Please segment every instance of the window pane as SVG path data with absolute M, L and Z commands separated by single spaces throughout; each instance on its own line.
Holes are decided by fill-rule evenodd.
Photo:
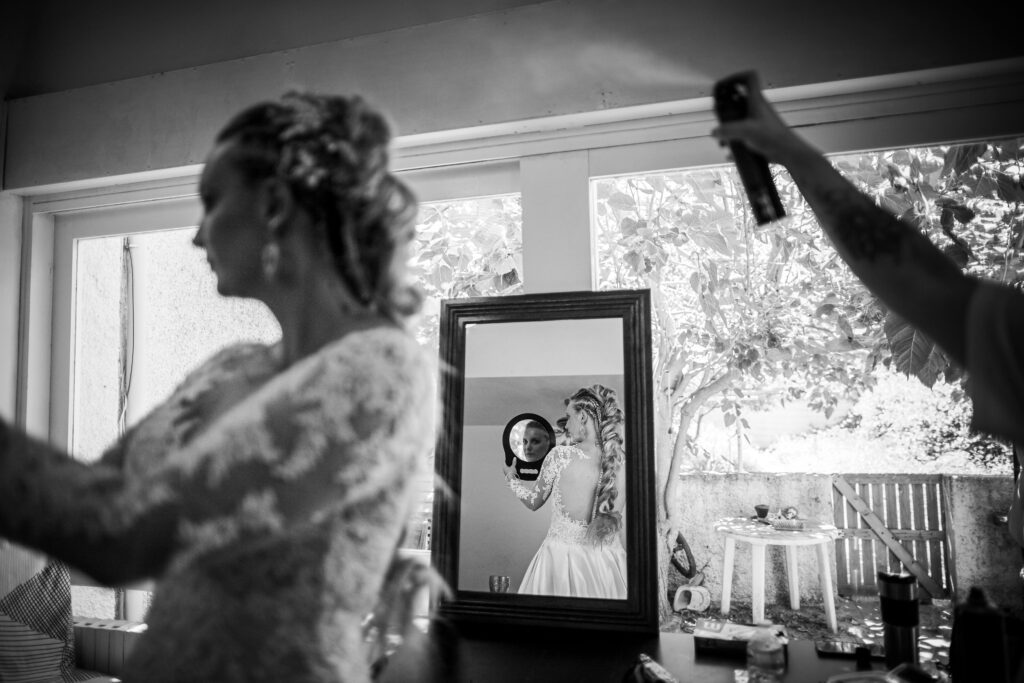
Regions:
M 118 438 L 121 429 L 130 426 L 168 396 L 192 369 L 223 346 L 240 341 L 274 342 L 280 335 L 278 324 L 259 302 L 218 296 L 215 279 L 201 251 L 191 244 L 194 228 L 80 240 L 76 243 L 75 350 L 71 451 L 87 462 L 95 459 Z M 97 618 L 116 618 L 115 590 L 75 586 L 72 591 L 75 614 Z
M 1003 447 L 968 430 L 969 410 L 957 370 L 939 348 L 930 345 L 913 354 L 888 340 L 902 325 L 853 277 L 824 237 L 810 209 L 786 173 L 776 170 L 776 181 L 790 216 L 769 226 L 755 226 L 733 165 L 593 180 L 600 289 L 650 287 L 654 295 L 659 451 L 668 453 L 678 432 L 686 440 L 687 470 L 838 471 L 1007 471 L 1010 461 Z M 848 154 L 834 157 L 832 163 L 883 207 L 913 223 L 969 272 L 1018 285 L 1024 280 L 1020 210 L 1021 139 L 986 143 Z M 916 377 L 910 383 L 893 374 L 897 369 Z
M 78 241 L 77 245 L 76 354 L 72 451 L 93 460 L 117 438 L 119 412 L 123 406 L 128 427 L 165 398 L 188 372 L 221 347 L 239 341 L 273 342 L 281 335 L 276 322 L 262 303 L 218 296 L 215 279 L 200 250 L 191 245 L 194 228 Z M 522 291 L 521 210 L 518 194 L 425 204 L 421 205 L 411 270 L 428 297 L 414 333 L 437 354 L 439 305 L 442 298 L 512 294 Z M 433 482 L 432 454 L 421 489 L 421 505 L 405 543 L 411 547 L 429 548 Z
M 416 329 L 416 337 L 436 351 L 438 347 L 439 313 L 441 299 L 519 294 L 522 290 L 522 217 L 520 196 L 516 194 L 421 204 L 417 220 L 416 239 L 410 264 L 414 277 L 425 293 L 423 313 Z
M 117 439 L 121 372 L 121 288 L 123 237 L 115 237 L 78 240 L 76 247 L 74 373 L 72 408 L 71 451 L 84 461 L 93 461 Z
M 520 195 L 497 196 L 421 204 L 416 227 L 417 235 L 410 264 L 413 274 L 425 295 L 423 310 L 414 330 L 417 339 L 436 356 L 439 349 L 439 314 L 441 299 L 519 294 L 522 290 L 522 235 Z M 407 548 L 430 549 L 434 483 L 433 476 L 434 464 L 432 452 L 420 484 L 420 503 L 410 523 L 405 543 Z

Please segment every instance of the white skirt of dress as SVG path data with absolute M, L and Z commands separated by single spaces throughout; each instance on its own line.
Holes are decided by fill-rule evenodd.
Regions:
M 626 569 L 626 553 L 618 538 L 600 546 L 576 543 L 568 543 L 548 536 L 542 543 L 527 569 L 518 592 L 523 594 L 555 595 L 588 598 L 627 599 Z

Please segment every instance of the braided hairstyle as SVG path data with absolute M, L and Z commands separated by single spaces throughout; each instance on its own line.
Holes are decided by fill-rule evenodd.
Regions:
M 600 473 L 595 501 L 595 513 L 588 528 L 587 537 L 593 543 L 602 543 L 612 538 L 621 529 L 622 513 L 614 507 L 618 492 L 616 487 L 617 475 L 623 464 L 625 455 L 621 430 L 624 420 L 623 412 L 619 405 L 615 391 L 599 383 L 579 390 L 565 402 L 575 410 L 585 412 L 593 422 L 597 431 L 597 444 L 601 451 Z
M 414 236 L 416 201 L 411 191 L 389 171 L 390 127 L 382 115 L 357 96 L 334 96 L 289 92 L 277 101 L 260 103 L 245 109 L 229 121 L 216 138 L 217 143 L 231 142 L 237 146 L 235 161 L 246 179 L 252 183 L 276 176 L 287 183 L 296 200 L 323 229 L 338 273 L 353 297 L 364 307 L 377 311 L 398 322 L 419 310 L 422 297 L 418 289 L 406 281 L 407 249 Z

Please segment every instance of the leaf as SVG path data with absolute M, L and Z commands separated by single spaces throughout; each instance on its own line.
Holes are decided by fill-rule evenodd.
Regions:
M 636 220 L 630 217 L 624 217 L 620 223 L 620 230 L 623 236 L 629 237 L 636 234 L 639 224 Z
M 997 194 L 1000 199 L 1007 202 L 1024 202 L 1024 181 L 1017 180 L 1005 173 L 996 172 L 997 190 Z
M 951 230 L 954 224 L 954 215 L 951 209 L 947 208 L 943 208 L 940 215 L 940 226 L 947 231 Z
M 837 326 L 842 333 L 849 339 L 852 339 L 854 336 L 853 330 L 848 321 L 844 316 L 839 316 L 837 319 Z
M 612 193 L 608 200 L 608 203 L 611 207 L 621 211 L 636 211 L 636 203 L 632 197 L 621 192 L 616 191 Z
M 896 314 L 889 312 L 884 323 L 884 331 L 892 352 L 892 359 L 895 369 L 909 376 L 916 376 L 925 386 L 932 387 L 940 374 L 931 357 L 936 345 L 933 341 Z
M 698 246 L 716 251 L 726 256 L 731 256 L 732 252 L 725 239 L 720 233 L 711 231 L 705 232 L 694 231 L 690 235 L 692 239 Z
M 643 259 L 640 254 L 634 251 L 629 251 L 624 255 L 623 259 L 635 274 L 641 272 L 641 264 Z
M 817 308 L 814 313 L 814 317 L 821 317 L 831 315 L 835 308 L 834 304 L 823 304 Z
M 966 267 L 969 261 L 970 255 L 970 251 L 963 245 L 959 243 L 954 243 L 946 246 L 942 251 L 962 269 Z
M 961 174 L 967 170 L 976 163 L 979 157 L 984 154 L 987 149 L 987 145 L 983 144 L 968 144 L 952 146 L 948 149 L 945 156 L 943 165 L 942 174 L 944 176 L 951 172 L 957 175 Z
M 957 221 L 966 224 L 973 220 L 976 214 L 972 209 L 962 204 L 956 204 L 950 207 L 950 208 Z
M 737 419 L 735 414 L 731 413 L 725 413 L 723 417 L 725 426 L 731 426 Z

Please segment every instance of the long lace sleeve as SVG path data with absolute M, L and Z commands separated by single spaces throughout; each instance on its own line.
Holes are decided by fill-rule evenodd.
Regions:
M 0 484 L 0 535 L 17 526 L 32 528 L 22 539 L 76 565 L 101 580 L 123 581 L 149 575 L 172 561 L 183 560 L 245 538 L 280 533 L 299 524 L 316 522 L 327 515 L 366 503 L 402 515 L 409 482 L 432 439 L 433 393 L 429 371 L 415 343 L 396 330 L 384 333 L 351 335 L 291 367 L 203 428 L 185 446 L 171 452 L 137 476 L 126 478 L 108 465 L 86 467 L 69 460 L 23 453 L 11 456 L 8 448 L 0 449 L 0 476 L 17 472 L 20 485 Z M 96 555 L 142 547 L 132 571 L 102 572 L 109 561 Z M 68 558 L 64 544 L 90 547 L 90 552 Z M 25 513 L 17 513 L 18 501 L 25 503 Z M 100 547 L 96 539 L 110 539 Z
M 101 581 L 117 583 L 151 575 L 163 565 L 171 550 L 170 540 L 176 514 L 176 506 L 167 487 L 139 488 L 130 484 L 117 467 L 107 464 L 86 465 L 0 421 L 0 535 L 72 564 Z
M 557 447 L 551 451 L 542 464 L 540 473 L 535 481 L 529 486 L 516 476 L 513 468 L 506 477 L 509 488 L 524 505 L 532 510 L 537 510 L 544 504 L 549 497 L 558 478 L 567 461 L 567 456 L 563 447 Z

